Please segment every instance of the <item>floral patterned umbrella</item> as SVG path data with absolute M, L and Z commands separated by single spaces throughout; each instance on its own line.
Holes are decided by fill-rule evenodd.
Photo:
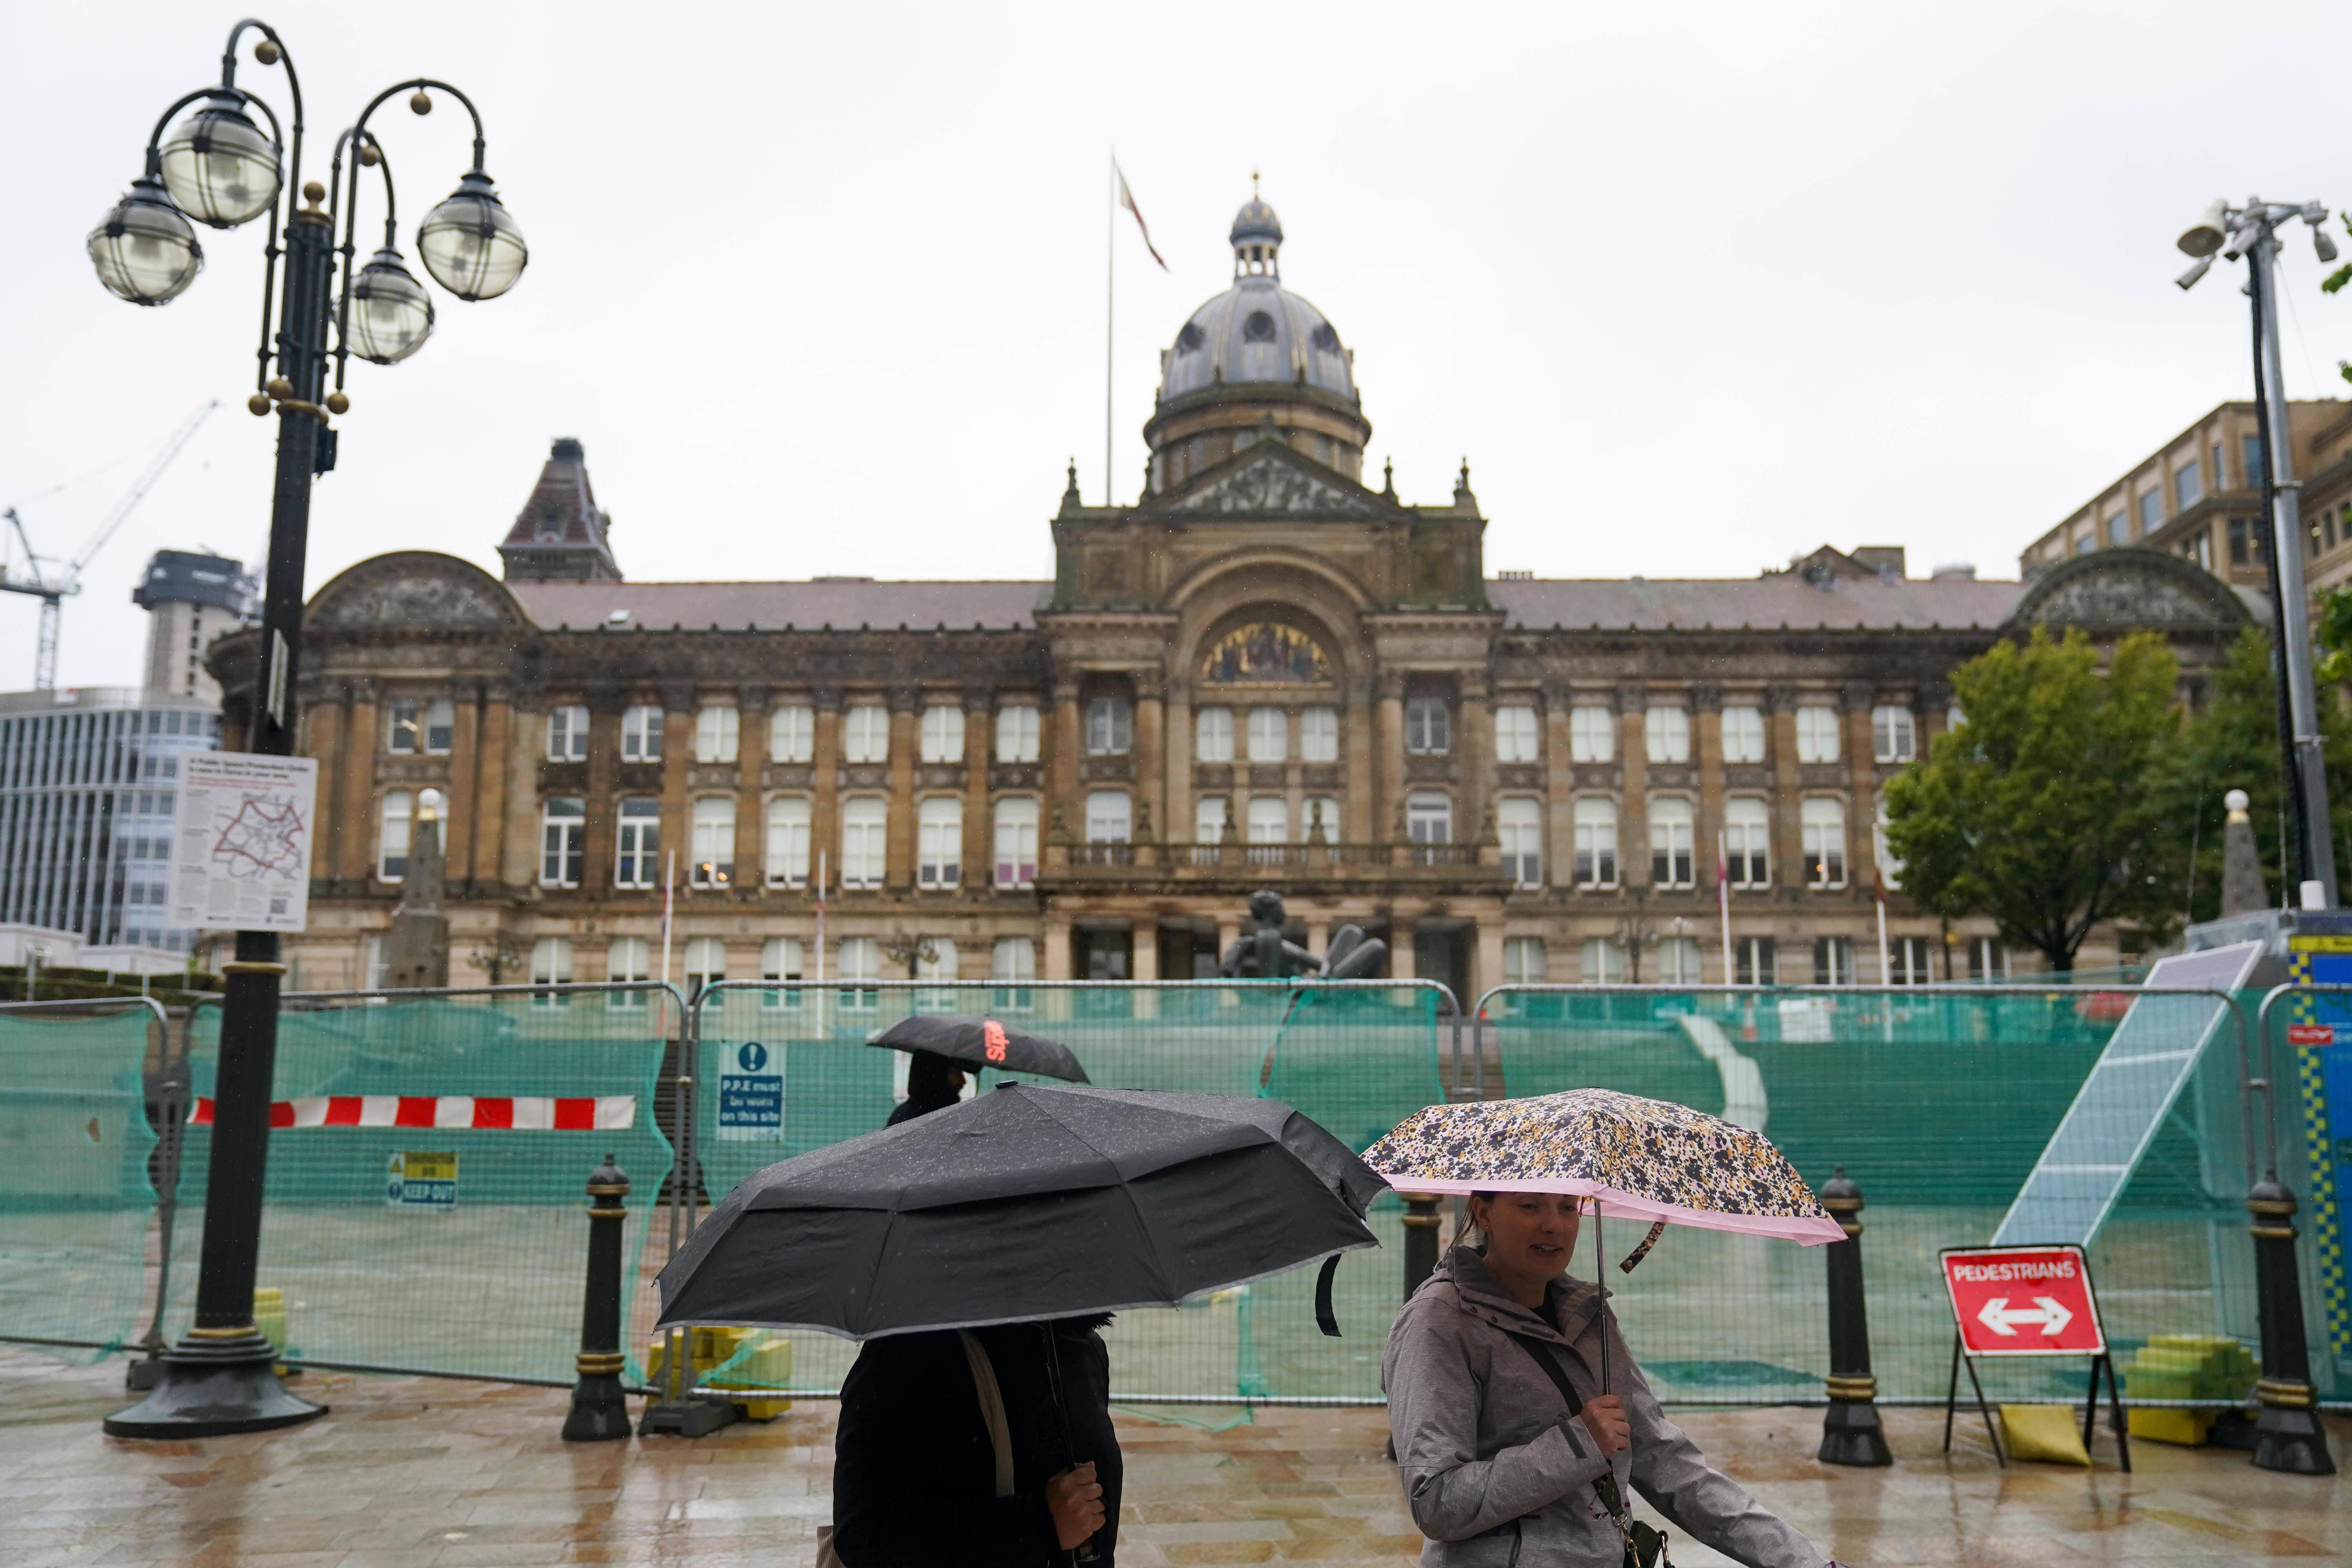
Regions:
M 1676 1104 L 1591 1087 L 1525 1099 L 1425 1106 L 1366 1150 L 1362 1159 L 1400 1191 L 1411 1193 L 1536 1192 L 1584 1196 L 1587 1213 L 1653 1222 L 1650 1238 L 1621 1267 L 1631 1269 L 1667 1223 L 1790 1239 L 1810 1247 L 1842 1240 L 1844 1233 L 1783 1154 L 1760 1133 Z

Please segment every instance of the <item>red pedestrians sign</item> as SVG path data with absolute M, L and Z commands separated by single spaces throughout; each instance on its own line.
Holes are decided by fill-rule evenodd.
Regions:
M 2106 1349 L 2083 1250 L 2073 1245 L 1987 1248 L 1945 1249 L 1938 1258 L 1964 1348 L 1972 1356 L 2033 1355 L 2105 1355 Z

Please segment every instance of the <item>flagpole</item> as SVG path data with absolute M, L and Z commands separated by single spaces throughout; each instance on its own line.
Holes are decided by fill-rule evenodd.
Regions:
M 1105 489 L 1104 500 L 1107 508 L 1114 504 L 1112 489 L 1113 419 L 1116 223 L 1118 174 L 1115 150 L 1111 156 L 1112 181 L 1107 189 L 1106 362 Z

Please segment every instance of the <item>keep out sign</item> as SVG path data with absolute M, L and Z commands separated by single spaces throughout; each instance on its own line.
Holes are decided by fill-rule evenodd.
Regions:
M 1965 1351 L 1971 1356 L 2036 1355 L 2103 1355 L 2107 1352 L 2082 1248 L 2072 1245 L 1990 1248 L 1945 1249 L 1938 1258 Z

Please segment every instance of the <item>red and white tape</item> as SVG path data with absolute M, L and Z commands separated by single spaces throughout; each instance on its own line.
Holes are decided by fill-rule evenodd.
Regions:
M 342 1128 L 390 1128 L 519 1131 L 621 1131 L 634 1126 L 635 1100 L 631 1095 L 595 1097 L 521 1097 L 367 1095 L 315 1097 L 271 1103 L 270 1126 L 274 1129 Z M 212 1125 L 215 1119 L 215 1100 L 200 1096 L 190 1124 Z

